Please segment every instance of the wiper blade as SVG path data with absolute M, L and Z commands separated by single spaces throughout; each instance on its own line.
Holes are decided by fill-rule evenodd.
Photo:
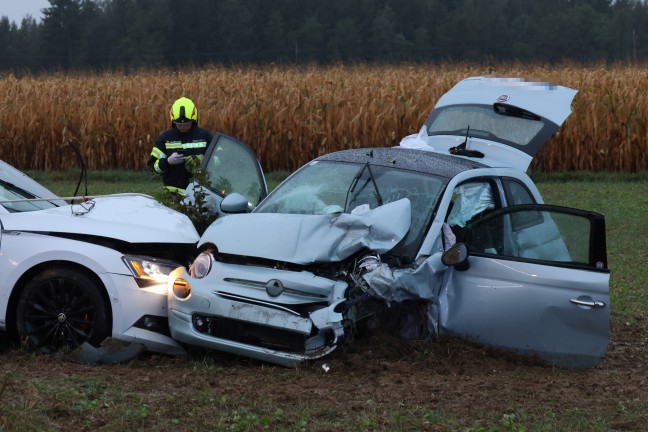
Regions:
M 383 205 L 383 200 L 377 185 L 372 171 L 370 166 L 368 162 L 367 163 L 367 168 L 370 174 L 370 178 L 373 184 L 377 201 L 379 206 Z
M 61 198 L 55 197 L 43 198 L 36 195 L 10 182 L 0 179 L 0 185 L 8 190 L 23 196 L 26 198 L 14 200 L 1 200 L 5 203 L 16 202 L 41 201 L 45 201 L 50 203 L 55 207 L 59 207 L 59 205 L 53 201 Z
M 29 198 L 38 198 L 37 196 L 26 190 L 12 183 L 0 179 L 0 185 L 15 192 L 17 192 Z
M 349 201 L 349 193 L 353 193 L 361 176 L 368 164 L 368 162 L 362 166 L 360 170 L 355 174 L 349 187 L 345 199 L 345 204 L 344 208 L 346 213 L 346 210 L 355 199 L 360 192 L 364 187 L 360 189 L 360 191 L 353 196 L 351 201 Z
M 525 110 L 521 108 L 510 105 L 501 103 L 494 103 L 493 108 L 495 113 L 500 115 L 525 119 L 535 121 L 540 121 L 541 117 L 529 111 Z
M 369 162 L 366 162 L 363 166 L 355 175 L 348 190 L 346 199 L 345 200 L 345 213 L 351 205 L 371 181 L 374 188 L 374 192 L 379 206 L 383 205 L 383 199 L 380 193 L 379 189 L 377 185 L 371 168 Z M 366 168 L 369 173 L 369 177 L 365 180 L 361 187 L 353 194 L 349 201 L 349 194 L 354 192 L 356 188 L 358 182 L 365 170 Z

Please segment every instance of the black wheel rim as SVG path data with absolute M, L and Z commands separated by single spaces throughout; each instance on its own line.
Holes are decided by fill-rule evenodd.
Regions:
M 24 308 L 24 316 L 22 323 L 24 334 L 28 339 L 30 346 L 45 353 L 50 353 L 62 350 L 72 350 L 91 338 L 96 327 L 96 304 L 83 286 L 69 279 L 61 278 L 54 278 L 46 281 L 35 287 L 29 296 Z

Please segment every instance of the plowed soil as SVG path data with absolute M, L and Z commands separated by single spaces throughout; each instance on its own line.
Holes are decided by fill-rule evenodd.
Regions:
M 376 407 L 423 407 L 468 424 L 481 419 L 501 418 L 502 413 L 514 412 L 563 414 L 576 411 L 585 416 L 603 416 L 614 430 L 648 431 L 648 413 L 640 411 L 628 414 L 634 404 L 644 408 L 648 400 L 648 333 L 646 323 L 632 323 L 613 329 L 608 353 L 600 365 L 589 370 L 561 370 L 538 364 L 530 360 L 503 353 L 497 353 L 457 340 L 443 340 L 433 343 L 408 341 L 383 335 L 370 337 L 353 351 L 337 352 L 323 360 L 291 369 L 205 352 L 192 353 L 187 357 L 173 357 L 145 354 L 128 364 L 112 365 L 89 365 L 32 355 L 16 349 L 5 349 L 0 358 L 0 413 L 9 400 L 28 393 L 35 382 L 82 382 L 90 380 L 136 395 L 156 410 L 156 416 L 150 415 L 141 425 L 141 429 L 178 430 L 177 420 L 189 415 L 192 402 L 205 395 L 213 395 L 215 401 L 224 404 L 222 397 L 227 394 L 229 404 L 286 407 L 299 404 L 311 413 L 310 420 L 313 424 L 313 413 L 324 415 L 361 415 L 371 409 L 369 416 L 376 416 Z M 95 429 L 97 419 L 71 417 L 64 422 L 68 430 Z M 382 429 L 378 421 L 371 429 Z M 444 430 L 430 425 L 430 430 Z

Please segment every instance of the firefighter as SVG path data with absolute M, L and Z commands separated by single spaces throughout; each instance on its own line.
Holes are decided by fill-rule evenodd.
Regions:
M 147 164 L 150 169 L 157 174 L 162 175 L 163 183 L 168 190 L 184 195 L 186 188 L 190 182 L 192 176 L 190 160 L 199 164 L 207 148 L 213 137 L 209 131 L 198 126 L 198 110 L 192 101 L 184 96 L 174 102 L 170 110 L 171 127 L 160 134 L 156 140 Z

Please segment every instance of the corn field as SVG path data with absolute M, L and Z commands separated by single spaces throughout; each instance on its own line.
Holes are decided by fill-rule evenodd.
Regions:
M 579 90 L 572 105 L 572 114 L 542 151 L 539 168 L 545 172 L 573 170 L 634 172 L 648 169 L 648 69 L 621 65 L 584 66 L 580 65 L 545 66 L 511 65 L 504 66 L 434 65 L 393 66 L 269 67 L 189 69 L 185 71 L 147 70 L 125 72 L 31 75 L 0 75 L 0 158 L 21 169 L 56 170 L 79 166 L 67 141 L 77 142 L 91 169 L 143 170 L 157 135 L 169 126 L 168 110 L 173 101 L 183 95 L 192 99 L 199 109 L 199 124 L 213 132 L 220 131 L 247 143 L 256 153 L 265 171 L 292 170 L 318 155 L 349 148 L 397 145 L 402 137 L 418 131 L 440 96 L 464 77 L 483 75 L 527 77 L 550 81 Z

